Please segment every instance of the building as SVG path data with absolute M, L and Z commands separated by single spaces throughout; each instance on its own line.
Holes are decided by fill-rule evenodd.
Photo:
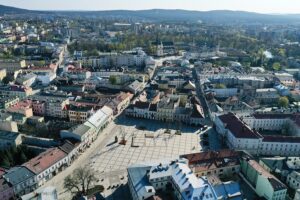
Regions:
M 277 103 L 280 97 L 280 96 L 275 88 L 265 88 L 263 89 L 256 89 L 256 97 L 255 95 L 256 101 L 257 99 L 259 103 L 267 104 L 270 103 Z
M 58 200 L 58 196 L 56 188 L 51 186 L 50 186 L 43 188 L 39 188 L 35 191 L 31 193 L 24 195 L 21 198 L 21 200 Z
M 238 95 L 238 89 L 236 88 L 213 88 L 207 91 L 208 92 L 213 92 L 214 95 L 219 98 L 226 98 Z
M 16 147 L 22 143 L 21 134 L 14 132 L 4 131 L 0 130 L 0 149 L 6 149 L 12 147 Z
M 66 119 L 68 116 L 68 112 L 67 107 L 69 104 L 69 100 L 67 96 L 61 95 L 55 95 L 51 93 L 47 94 L 35 95 L 29 98 L 28 99 L 32 101 L 32 107 L 35 113 L 40 116 L 47 116 L 51 117 L 64 118 Z
M 79 152 L 80 151 L 84 151 L 87 147 L 91 146 L 90 145 L 96 137 L 96 135 L 93 128 L 83 124 L 70 128 L 69 130 L 62 130 L 60 133 L 61 138 L 64 139 L 71 139 L 80 142 Z
M 19 98 L 17 97 L 7 96 L 3 96 L 1 97 L 0 98 L 0 109 L 7 109 L 7 108 L 12 106 L 18 103 L 19 102 Z
M 18 127 L 16 122 L 11 120 L 11 119 L 9 120 L 0 120 L 0 131 L 3 130 L 1 131 L 16 132 L 17 134 L 18 130 Z
M 29 100 L 23 100 L 25 101 L 21 101 L 17 103 L 6 109 L 9 113 L 15 113 L 24 115 L 27 118 L 34 116 L 33 115 L 32 102 Z
M 197 153 L 182 155 L 181 154 L 180 158 L 184 158 L 188 160 L 188 165 L 193 172 L 197 177 L 215 175 L 219 177 L 229 177 L 239 173 L 240 171 L 240 163 L 239 159 L 240 157 L 238 152 L 232 150 L 226 149 L 218 151 L 208 151 Z
M 15 97 L 16 96 L 20 98 L 24 98 L 34 94 L 32 88 L 23 86 L 15 85 L 6 85 L 4 86 L 0 86 L 0 95 L 3 96 L 11 96 Z
M 300 200 L 300 189 L 297 189 L 295 193 L 294 200 Z
M 144 89 L 145 85 L 144 83 L 137 80 L 134 81 L 130 84 L 127 86 L 127 89 L 132 93 L 135 95 L 140 92 Z
M 15 197 L 12 185 L 3 178 L 3 176 L 6 172 L 7 171 L 1 168 L 0 169 L 0 199 L 3 200 L 11 200 L 15 198 Z
M 90 78 L 91 76 L 91 72 L 85 69 L 80 68 L 76 68 L 73 66 L 68 66 L 66 69 L 65 76 L 72 80 L 79 80 L 83 81 Z
M 16 83 L 17 83 L 26 87 L 31 87 L 34 83 L 36 81 L 37 75 L 36 75 L 32 73 L 28 73 L 26 74 L 19 74 L 17 78 L 16 79 Z
M 5 180 L 6 181 L 12 185 L 14 192 L 17 195 L 22 195 L 31 192 L 37 188 L 36 177 L 34 173 L 25 167 L 23 166 L 18 166 L 10 169 L 3 175 L 3 177 Z
M 139 118 L 149 119 L 162 121 L 167 122 L 180 122 L 192 125 L 199 125 L 203 124 L 205 119 L 203 109 L 196 97 L 192 97 L 186 101 L 186 105 L 180 106 L 181 96 L 177 95 L 169 95 L 171 96 L 158 97 L 157 100 L 151 102 L 137 101 L 136 100 L 134 104 L 130 105 L 126 111 L 126 115 Z
M 92 107 L 84 106 L 78 106 L 70 105 L 68 110 L 68 114 L 70 122 L 79 123 L 84 123 L 87 119 L 93 112 L 93 108 Z
M 109 107 L 113 110 L 115 116 L 116 115 L 120 113 L 129 105 L 132 98 L 133 98 L 133 94 L 128 92 L 128 93 L 121 92 L 120 94 L 110 101 L 107 105 Z
M 7 73 L 12 74 L 16 71 L 17 71 L 26 67 L 26 63 L 25 60 L 18 61 L 16 60 L 0 60 L 0 69 L 6 69 Z
M 232 199 L 237 200 L 241 200 L 243 199 L 239 183 L 231 181 L 228 181 L 228 182 L 213 184 L 213 187 L 215 191 L 218 198 L 216 199 L 221 200 Z
M 134 200 L 141 200 L 151 198 L 155 198 L 157 191 L 172 191 L 172 192 L 176 199 L 183 200 L 193 200 L 195 199 L 212 200 L 218 199 L 216 192 L 212 186 L 204 176 L 200 178 L 196 177 L 188 166 L 185 159 L 180 159 L 180 160 L 156 164 L 156 163 L 148 164 L 139 164 L 131 166 L 127 169 L 128 173 L 128 183 L 131 195 Z
M 30 101 L 32 102 L 32 106 L 33 114 L 39 116 L 45 116 L 46 114 L 46 104 L 45 106 L 46 102 L 44 101 L 34 100 Z
M 69 163 L 67 155 L 65 152 L 58 148 L 50 148 L 40 154 L 22 165 L 24 166 L 32 172 L 33 172 L 36 178 L 36 182 L 38 186 L 39 187 L 43 185 L 43 184 L 54 176 L 64 168 Z
M 6 74 L 6 69 L 0 69 L 0 81 L 1 81 L 6 77 L 7 73 Z
M 37 75 L 36 79 L 41 82 L 43 86 L 47 86 L 57 77 L 56 74 L 57 73 L 51 72 L 35 72 L 33 73 Z
M 274 176 L 267 171 L 255 161 L 247 158 L 245 158 L 241 160 L 241 170 L 243 174 L 246 178 L 252 185 L 255 189 L 256 194 L 261 197 L 263 197 L 268 200 L 277 199 L 286 199 L 287 187 L 279 180 Z
M 110 122 L 112 118 L 113 112 L 110 108 L 105 106 L 101 109 L 100 109 L 96 112 L 90 117 L 89 117 L 85 123 L 71 128 L 72 129 L 66 130 L 62 130 L 60 133 L 61 138 L 66 139 L 74 139 L 80 142 L 79 148 L 78 146 L 79 151 L 83 151 L 86 148 L 91 145 L 92 142 L 96 139 L 98 135 L 105 126 Z
M 296 82 L 293 76 L 294 75 L 292 75 L 288 73 L 276 73 L 274 74 L 275 76 L 279 81 L 279 82 L 288 87 L 293 87 L 291 88 L 295 87 Z
M 300 189 L 300 172 L 294 171 L 292 171 L 287 177 L 287 183 L 289 187 L 295 190 Z
M 261 114 L 253 115 L 256 117 L 246 117 L 240 118 L 233 113 L 230 113 L 215 117 L 215 123 L 216 129 L 222 139 L 231 149 L 242 150 L 248 151 L 249 153 L 267 155 L 297 156 L 297 154 L 300 150 L 300 136 L 285 136 L 276 134 L 272 135 L 267 134 L 265 135 L 257 131 L 265 127 L 269 127 L 269 130 L 273 130 L 281 127 L 283 123 L 287 120 L 290 122 L 289 125 L 291 130 L 294 134 L 298 134 L 299 128 L 299 119 L 297 114 L 291 115 L 267 115 Z M 260 119 L 257 122 L 256 119 Z

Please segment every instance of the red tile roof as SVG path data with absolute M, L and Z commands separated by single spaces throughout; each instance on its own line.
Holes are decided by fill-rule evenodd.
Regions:
M 281 189 L 286 189 L 287 187 L 279 180 L 274 176 L 271 174 L 260 165 L 254 160 L 249 160 L 248 162 L 250 166 L 251 166 L 260 174 L 268 179 L 274 190 L 274 191 L 283 190 Z
M 271 135 L 264 135 L 263 142 L 271 142 L 288 143 L 300 143 L 300 137 L 292 136 L 287 136 Z
M 36 174 L 38 174 L 42 172 L 50 167 L 68 155 L 63 151 L 58 148 L 51 148 L 35 157 L 24 164 L 22 165 L 24 166 Z
M 234 114 L 233 113 L 230 113 L 226 114 L 219 116 L 220 120 L 224 123 L 226 127 L 225 128 L 231 131 L 232 134 L 237 138 L 243 138 L 256 139 L 264 137 L 256 131 L 254 130 L 250 130 L 252 129 L 248 126 L 240 119 Z
M 253 117 L 257 119 L 282 119 L 289 118 L 293 115 L 289 114 L 279 114 L 275 113 L 277 114 L 253 114 Z
M 188 154 L 180 156 L 181 158 L 185 158 L 189 160 L 189 165 L 199 164 L 206 163 L 213 163 L 219 161 L 223 162 L 225 158 L 226 159 L 234 159 L 238 160 L 239 156 L 239 153 L 233 150 L 227 149 L 223 149 L 225 150 L 215 151 L 209 151 L 197 153 Z

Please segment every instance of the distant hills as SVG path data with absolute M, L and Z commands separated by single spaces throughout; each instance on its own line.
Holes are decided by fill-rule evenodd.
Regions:
M 9 14 L 15 14 L 26 13 L 30 11 L 28 10 L 18 8 L 12 7 L 1 5 L 0 6 L 0 15 Z
M 290 23 L 292 24 L 300 22 L 300 15 L 281 15 L 261 14 L 252 12 L 238 11 L 223 10 L 209 11 L 199 11 L 177 10 L 158 9 L 144 10 L 135 11 L 129 10 L 122 10 L 100 11 L 39 11 L 29 10 L 6 6 L 0 4 L 0 15 L 23 14 L 42 14 L 74 16 L 89 17 L 114 18 L 152 21 L 161 22 L 166 21 L 171 22 L 186 21 L 193 22 L 201 20 L 201 21 L 209 23 L 229 24 L 244 23 L 285 23 L 283 24 Z

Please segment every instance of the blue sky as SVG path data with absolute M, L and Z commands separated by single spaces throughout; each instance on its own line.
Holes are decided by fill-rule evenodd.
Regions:
M 171 9 L 203 10 L 219 10 L 223 9 L 230 10 L 240 10 L 257 12 L 264 13 L 300 13 L 300 0 L 0 0 L 0 4 L 5 5 L 13 6 L 30 9 L 51 10 L 106 10 L 123 9 L 134 10 L 158 8 Z

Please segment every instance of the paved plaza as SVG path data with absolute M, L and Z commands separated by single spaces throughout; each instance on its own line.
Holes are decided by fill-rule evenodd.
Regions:
M 90 166 L 94 168 L 99 174 L 106 174 L 110 172 L 121 171 L 125 170 L 130 165 L 146 161 L 151 161 L 176 158 L 180 155 L 195 152 L 201 151 L 200 138 L 196 133 L 198 130 L 197 128 L 182 126 L 181 128 L 181 135 L 176 134 L 176 129 L 171 127 L 172 125 L 155 121 L 150 121 L 128 118 L 124 118 L 120 121 L 127 123 L 116 123 L 117 125 L 112 132 L 117 135 L 119 142 L 123 137 L 127 141 L 125 146 L 118 143 L 114 143 L 114 138 L 109 141 L 106 146 L 90 156 Z M 165 133 L 168 126 L 170 130 L 170 133 Z M 144 130 L 140 130 L 140 126 L 144 128 Z

